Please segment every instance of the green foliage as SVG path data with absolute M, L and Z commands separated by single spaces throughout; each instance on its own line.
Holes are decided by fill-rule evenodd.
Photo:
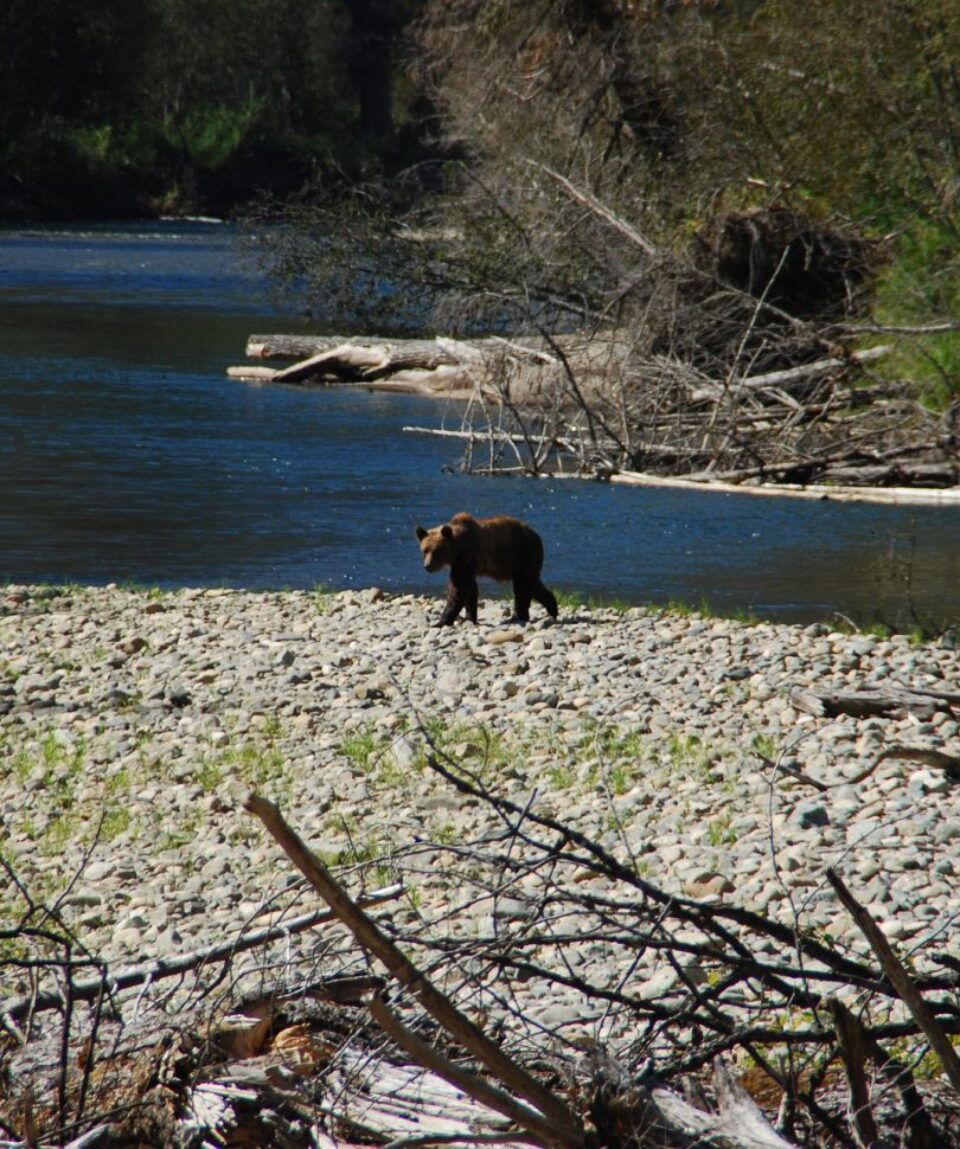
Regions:
M 615 596 L 593 595 L 585 596 L 576 591 L 569 591 L 559 590 L 554 593 L 560 609 L 564 611 L 573 612 L 584 607 L 593 610 L 607 609 L 620 613 L 625 613 L 631 609 L 631 604 Z
M 318 615 L 326 615 L 330 610 L 335 592 L 325 585 L 326 584 L 318 583 L 313 587 L 312 596 L 314 606 Z
M 341 743 L 340 749 L 342 754 L 349 759 L 363 772 L 367 773 L 372 769 L 374 756 L 380 752 L 382 747 L 373 727 L 368 726 L 349 734 Z
M 730 824 L 730 815 L 723 815 L 708 823 L 708 840 L 711 846 L 716 847 L 735 844 L 737 840 L 737 834 Z
M 918 220 L 898 241 L 893 258 L 880 276 L 876 291 L 876 315 L 881 323 L 892 325 L 921 325 L 938 316 L 960 315 L 960 235 L 944 221 Z M 894 354 L 879 364 L 878 372 L 886 377 L 910 379 L 914 384 L 919 398 L 934 411 L 944 410 L 960 398 L 960 331 L 946 331 L 941 334 L 907 337 L 898 340 Z
M 692 772 L 706 780 L 711 777 L 714 765 L 722 753 L 721 748 L 705 742 L 697 735 L 675 732 L 668 737 L 667 750 L 673 769 L 686 773 Z
M 308 0 L 137 0 L 91 0 L 84 4 L 42 0 L 36 4 L 0 4 L 0 109 L 0 174 L 0 200 L 19 197 L 25 209 L 52 214 L 140 214 L 146 209 L 213 210 L 249 200 L 262 189 L 291 193 L 320 171 L 348 170 L 356 163 L 358 135 L 379 131 L 378 147 L 385 151 L 392 144 L 394 124 L 409 116 L 410 87 L 394 83 L 397 58 L 391 51 L 402 25 L 419 6 L 412 0 L 391 4 L 312 3 Z M 373 125 L 374 103 L 380 119 Z
M 250 740 L 242 743 L 237 747 L 228 749 L 222 756 L 222 768 L 239 777 L 254 789 L 261 789 L 271 783 L 277 783 L 282 779 L 284 761 L 282 752 L 273 741 Z M 208 767 L 202 774 L 208 785 L 214 776 L 212 767 Z
M 708 601 L 704 596 L 698 605 L 692 605 L 682 600 L 672 599 L 662 608 L 665 613 L 672 614 L 684 618 L 689 618 L 697 616 L 712 617 L 713 611 Z
M 131 816 L 128 806 L 114 806 L 105 812 L 101 825 L 101 840 L 108 842 L 128 831 L 131 825 Z
M 779 748 L 777 742 L 771 735 L 759 733 L 754 735 L 750 742 L 750 746 L 753 751 L 759 755 L 770 760 L 775 760 L 779 752 Z
M 576 784 L 576 773 L 572 765 L 568 763 L 556 763 L 547 768 L 547 778 L 553 789 L 562 791 L 571 789 Z

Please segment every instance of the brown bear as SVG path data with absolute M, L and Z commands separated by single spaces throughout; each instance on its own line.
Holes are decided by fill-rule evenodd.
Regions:
M 554 619 L 559 615 L 556 597 L 543 584 L 540 577 L 544 556 L 542 540 L 533 528 L 513 517 L 501 516 L 479 519 L 461 511 L 447 523 L 429 530 L 418 525 L 416 530 L 425 569 L 432 573 L 450 567 L 447 603 L 436 626 L 452 625 L 463 609 L 472 622 L 477 623 L 478 597 L 477 575 L 503 581 L 512 579 L 514 594 L 514 615 L 511 621 L 526 623 L 529 619 L 529 607 L 534 598 Z

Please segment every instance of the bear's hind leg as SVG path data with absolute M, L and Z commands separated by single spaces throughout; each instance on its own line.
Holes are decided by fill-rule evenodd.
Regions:
M 558 606 L 557 601 L 553 593 L 539 580 L 533 594 L 533 598 L 546 609 L 547 613 L 555 620 L 558 616 Z
M 511 622 L 525 623 L 529 622 L 529 611 L 533 596 L 533 590 L 528 580 L 515 578 L 513 582 L 514 596 L 514 613 Z

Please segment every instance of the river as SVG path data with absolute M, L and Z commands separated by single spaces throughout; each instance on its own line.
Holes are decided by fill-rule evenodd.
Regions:
M 960 621 L 960 511 L 638 489 L 591 482 L 475 477 L 457 473 L 458 445 L 401 432 L 407 423 L 459 426 L 459 406 L 450 402 L 345 389 L 303 389 L 238 383 L 225 377 L 226 366 L 240 362 L 250 332 L 308 331 L 302 319 L 273 305 L 265 282 L 245 261 L 229 225 L 179 222 L 121 226 L 19 228 L 0 231 L 0 579 L 10 582 L 131 582 L 153 586 L 364 587 L 443 594 L 442 579 L 422 573 L 412 527 L 438 523 L 457 510 L 513 514 L 532 521 L 547 542 L 546 582 L 555 589 L 636 604 L 678 602 L 790 621 L 822 620 L 839 613 L 861 625 L 879 620 L 909 628 L 915 620 L 934 626 Z M 331 315 L 308 330 L 344 333 L 349 324 Z

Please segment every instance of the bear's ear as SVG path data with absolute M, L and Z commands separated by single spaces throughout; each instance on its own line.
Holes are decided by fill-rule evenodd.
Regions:
M 427 534 L 427 530 L 420 525 L 417 525 L 415 529 L 415 534 L 417 539 L 421 541 L 425 538 Z
M 444 524 L 441 528 L 441 534 L 443 538 L 447 539 L 451 539 L 453 536 L 453 528 L 448 524 Z

